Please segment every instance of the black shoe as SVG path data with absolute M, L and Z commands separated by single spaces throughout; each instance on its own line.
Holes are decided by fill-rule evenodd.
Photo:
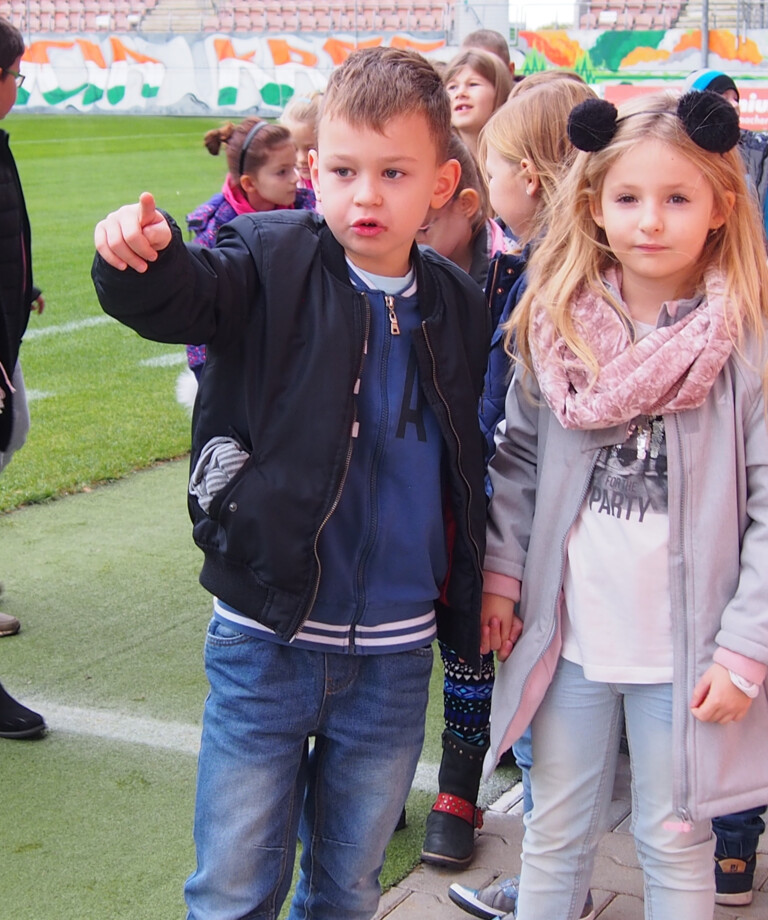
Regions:
M 751 904 L 753 897 L 753 882 L 757 856 L 753 855 L 747 859 L 724 857 L 716 860 L 715 865 L 716 887 L 716 903 L 722 905 L 743 906 Z
M 482 811 L 476 806 L 484 757 L 489 744 L 471 745 L 447 730 L 443 734 L 443 751 L 438 780 L 440 793 L 427 819 L 425 838 L 420 860 L 429 864 L 454 868 L 466 866 L 471 862 L 474 852 L 475 829 L 482 827 Z
M 21 704 L 8 694 L 0 684 L 0 738 L 17 739 L 30 739 L 42 735 L 46 729 L 46 725 L 42 716 Z

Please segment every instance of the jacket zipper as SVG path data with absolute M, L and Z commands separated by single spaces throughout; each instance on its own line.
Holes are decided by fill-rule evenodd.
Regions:
M 378 386 L 384 388 L 385 392 L 382 398 L 381 413 L 379 420 L 379 429 L 373 454 L 369 485 L 372 492 L 377 492 L 381 460 L 385 445 L 389 414 L 388 403 L 386 393 L 389 362 L 392 346 L 385 336 L 382 344 L 381 359 L 377 365 L 369 370 L 369 380 L 375 373 Z M 366 599 L 363 574 L 376 544 L 376 538 L 372 538 L 372 534 L 377 533 L 378 525 L 374 503 L 372 507 L 372 516 L 368 518 L 368 528 L 364 546 L 357 566 L 355 580 L 357 599 L 356 611 L 350 624 L 348 650 L 351 655 L 356 653 L 357 628 L 364 613 Z M 399 335 L 400 331 L 395 314 L 394 296 L 384 295 L 385 302 L 390 320 L 390 335 Z M 395 329 L 393 329 L 393 317 Z
M 385 294 L 384 299 L 390 325 L 390 335 L 400 335 L 400 330 L 395 308 L 395 299 L 393 295 Z
M 677 810 L 679 816 L 684 823 L 692 823 L 691 815 L 687 805 L 689 793 L 689 787 L 687 739 L 685 727 L 690 717 L 687 704 L 685 688 L 681 696 L 679 705 L 681 712 L 680 724 L 683 728 L 682 744 L 683 753 L 681 769 L 680 804 Z M 678 418 L 674 416 L 667 416 L 665 420 L 665 427 L 668 418 L 674 418 L 674 425 L 677 442 L 677 451 L 679 459 L 679 477 L 680 487 L 679 520 L 680 532 L 679 536 L 681 551 L 684 552 L 683 529 L 685 517 L 685 492 L 686 480 L 683 472 L 685 468 L 682 438 Z M 683 687 L 686 688 L 689 663 L 688 659 L 687 626 L 687 587 L 684 573 L 681 580 L 682 626 L 681 624 L 682 637 L 678 640 L 682 666 L 679 672 L 678 686 L 682 678 Z M 673 699 L 674 697 L 674 679 L 673 681 Z M 673 796 L 675 791 L 673 783 Z
M 494 261 L 492 268 L 493 272 L 492 276 L 489 280 L 487 287 L 488 294 L 487 299 L 487 304 L 490 310 L 491 309 L 493 300 L 496 292 L 495 290 L 501 262 L 501 258 L 497 257 Z
M 290 641 L 294 640 L 305 624 L 311 613 L 318 593 L 321 576 L 321 566 L 318 551 L 318 542 L 322 532 L 338 506 L 351 462 L 354 440 L 357 434 L 358 421 L 356 403 L 349 440 L 345 459 L 337 490 L 332 503 L 320 524 L 316 532 L 313 544 L 313 552 L 317 565 L 317 574 L 310 599 L 306 606 L 304 614 Z M 367 352 L 370 329 L 370 303 L 367 296 L 364 292 L 361 296 L 365 311 L 363 342 L 355 385 L 355 395 L 358 388 Z
M 446 411 L 450 427 L 457 445 L 457 467 L 466 487 L 469 499 L 466 504 L 466 527 L 469 538 L 475 551 L 478 570 L 482 574 L 482 564 L 479 547 L 473 534 L 472 529 L 469 510 L 472 502 L 473 490 L 463 470 L 461 455 L 461 442 L 452 420 L 451 412 L 446 399 L 443 395 L 437 380 L 435 355 L 431 345 L 425 320 L 421 322 L 421 327 L 430 356 L 432 368 L 432 380 L 433 386 Z

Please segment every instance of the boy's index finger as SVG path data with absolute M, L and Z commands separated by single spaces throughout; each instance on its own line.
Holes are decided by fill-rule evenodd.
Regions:
M 139 218 L 140 226 L 143 227 L 154 222 L 156 218 L 156 208 L 154 196 L 148 192 L 144 192 L 140 195 L 139 202 L 140 209 Z

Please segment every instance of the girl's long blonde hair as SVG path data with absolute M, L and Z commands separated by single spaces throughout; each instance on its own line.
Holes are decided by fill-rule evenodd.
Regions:
M 556 196 L 561 180 L 575 159 L 576 151 L 567 137 L 567 123 L 569 114 L 576 105 L 595 96 L 593 90 L 579 78 L 566 73 L 558 72 L 545 82 L 532 83 L 526 88 L 527 77 L 518 85 L 508 101 L 493 114 L 481 131 L 478 144 L 478 159 L 486 182 L 485 164 L 488 147 L 492 147 L 501 157 L 518 166 L 524 158 L 531 164 L 540 182 L 539 205 L 524 243 L 539 236 L 547 225 L 549 207 Z
M 619 109 L 618 129 L 612 141 L 599 152 L 579 152 L 551 207 L 548 233 L 528 263 L 528 289 L 506 325 L 505 347 L 511 353 L 513 339 L 517 357 L 531 370 L 529 336 L 534 298 L 538 309 L 545 309 L 564 343 L 596 374 L 598 368 L 594 355 L 571 321 L 570 303 L 583 285 L 609 300 L 631 322 L 622 305 L 611 298 L 602 279 L 605 271 L 619 261 L 608 245 L 606 234 L 593 220 L 591 205 L 599 202 L 606 174 L 619 157 L 642 140 L 657 140 L 667 144 L 692 161 L 712 186 L 715 209 L 726 218 L 723 226 L 709 234 L 698 262 L 692 267 L 692 280 L 698 292 L 703 292 L 704 271 L 712 267 L 724 275 L 726 300 L 730 312 L 726 316 L 734 342 L 738 344 L 746 328 L 762 336 L 763 324 L 768 317 L 768 272 L 763 227 L 754 196 L 746 186 L 744 165 L 737 147 L 724 154 L 707 152 L 692 141 L 676 113 L 678 94 L 667 92 L 635 98 Z

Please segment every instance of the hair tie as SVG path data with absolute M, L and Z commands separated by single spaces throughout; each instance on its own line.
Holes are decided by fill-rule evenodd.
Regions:
M 262 128 L 269 123 L 266 121 L 260 121 L 251 127 L 242 144 L 239 159 L 239 176 L 244 175 L 244 168 L 247 151 L 255 136 L 261 128 Z
M 664 114 L 678 117 L 691 140 L 704 150 L 714 153 L 724 153 L 736 146 L 740 137 L 739 117 L 734 107 L 719 94 L 707 90 L 687 93 L 681 97 L 674 113 L 667 110 L 651 110 L 635 113 L 619 118 L 616 106 L 605 100 L 594 99 L 586 100 L 575 107 L 569 115 L 567 130 L 569 139 L 575 148 L 586 152 L 596 152 L 608 146 L 615 136 L 619 122 L 636 115 L 647 114 Z

